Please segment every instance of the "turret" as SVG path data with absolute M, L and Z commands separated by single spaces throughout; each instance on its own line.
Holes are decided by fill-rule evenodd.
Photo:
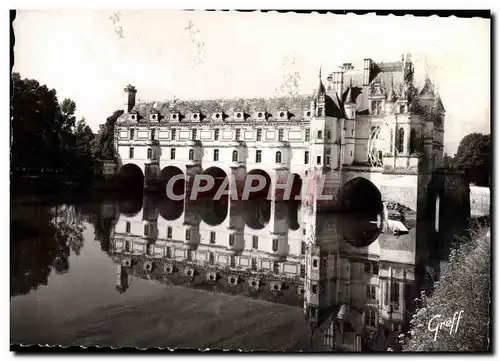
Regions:
M 313 96 L 315 104 L 315 108 L 314 110 L 316 117 L 321 117 L 325 116 L 325 96 L 326 90 L 322 81 L 321 76 L 321 69 L 320 67 L 319 74 L 319 83 L 318 87 L 315 91 Z

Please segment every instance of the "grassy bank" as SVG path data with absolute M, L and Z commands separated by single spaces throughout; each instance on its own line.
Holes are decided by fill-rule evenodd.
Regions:
M 461 352 L 488 351 L 491 347 L 490 314 L 491 286 L 491 241 L 490 228 L 482 223 L 477 223 L 480 227 L 475 227 L 470 241 L 457 246 L 450 254 L 449 263 L 440 280 L 429 295 L 422 294 L 418 301 L 419 307 L 411 322 L 411 328 L 403 343 L 403 351 L 410 352 L 425 352 L 429 351 L 444 352 Z M 440 322 L 453 319 L 455 314 L 455 321 L 452 327 L 449 323 L 436 332 L 436 327 Z M 461 319 L 457 322 L 459 311 L 463 311 Z

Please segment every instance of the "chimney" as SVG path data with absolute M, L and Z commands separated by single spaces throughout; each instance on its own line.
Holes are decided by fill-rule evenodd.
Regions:
M 342 100 L 342 96 L 343 78 L 343 72 L 334 72 L 333 74 L 332 72 L 333 80 L 333 86 L 340 100 L 341 98 Z
M 343 63 L 342 68 L 344 72 L 346 72 L 354 69 L 354 65 L 353 67 L 352 63 Z
M 135 106 L 137 89 L 133 86 L 129 84 L 130 85 L 126 86 L 124 90 L 126 94 L 125 101 L 125 113 L 130 113 L 130 112 L 133 108 Z
M 372 60 L 368 58 L 365 58 L 364 61 L 363 81 L 363 85 L 369 85 L 370 81 L 370 72 L 372 64 Z

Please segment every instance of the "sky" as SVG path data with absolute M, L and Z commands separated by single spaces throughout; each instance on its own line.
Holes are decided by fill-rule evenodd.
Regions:
M 94 131 L 117 109 L 123 109 L 125 101 L 124 87 L 130 83 L 138 89 L 138 100 L 199 99 L 246 97 L 261 97 L 281 95 L 288 90 L 282 86 L 290 73 L 296 73 L 300 76 L 297 92 L 310 95 L 318 83 L 318 70 L 322 67 L 323 79 L 343 63 L 350 62 L 356 67 L 363 67 L 363 58 L 371 58 L 375 61 L 399 61 L 403 53 L 411 53 L 415 68 L 417 85 L 422 84 L 426 73 L 436 85 L 446 109 L 445 132 L 445 151 L 453 156 L 462 137 L 472 132 L 490 133 L 490 23 L 488 19 L 469 19 L 433 17 L 317 14 L 216 12 L 165 10 L 23 10 L 19 11 L 15 23 L 14 71 L 57 90 L 59 101 L 69 97 L 77 103 L 77 117 L 84 117 Z

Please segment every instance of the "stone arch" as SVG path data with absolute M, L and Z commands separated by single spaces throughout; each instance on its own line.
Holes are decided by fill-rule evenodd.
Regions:
M 269 223 L 271 215 L 271 202 L 265 199 L 251 199 L 246 202 L 243 213 L 244 217 L 245 225 L 253 230 L 261 230 Z
M 167 197 L 172 193 L 176 196 L 182 196 L 185 192 L 186 184 L 185 175 L 183 171 L 179 168 L 175 166 L 167 166 L 160 171 L 159 177 L 162 182 L 162 185 L 165 190 Z M 169 185 L 169 181 L 174 177 L 179 177 L 181 178 L 175 181 L 172 181 Z M 167 191 L 166 187 L 168 184 L 171 189 Z
M 358 176 L 358 177 L 353 178 L 343 184 L 338 193 L 337 198 L 337 207 L 344 213 L 360 213 L 374 215 L 381 213 L 383 209 L 381 193 L 377 187 L 369 180 L 363 177 Z
M 118 204 L 118 210 L 120 214 L 125 216 L 128 217 L 134 217 L 142 210 L 143 206 L 143 197 L 136 196 L 129 199 L 124 199 L 119 201 Z
M 225 180 L 228 178 L 228 174 L 222 169 L 218 167 L 215 166 L 208 168 L 201 173 L 203 175 L 207 175 L 212 177 L 214 181 L 213 187 L 209 190 L 205 192 L 199 192 L 197 196 L 206 197 L 213 197 L 215 196 Z M 199 184 L 201 188 L 207 185 L 207 180 L 201 180 Z M 224 194 L 220 199 L 227 197 L 227 191 L 230 184 L 228 184 L 225 190 Z
M 290 198 L 292 201 L 296 200 L 296 197 L 300 197 L 301 195 L 303 185 L 303 181 L 300 175 L 296 173 L 292 173 L 290 176 L 291 178 L 290 183 L 291 181 L 292 190 L 291 188 Z
M 173 221 L 179 219 L 182 215 L 184 211 L 184 201 L 182 200 L 178 201 L 169 199 L 170 198 L 163 198 L 159 203 L 159 208 L 160 216 L 165 220 L 169 221 Z
M 141 168 L 137 165 L 133 163 L 127 163 L 120 168 L 117 174 L 117 178 L 119 185 L 128 190 L 128 191 L 132 190 L 143 189 L 144 185 L 144 174 Z
M 227 204 L 228 198 L 224 197 L 219 200 L 209 199 L 205 200 L 205 203 L 203 208 L 204 210 L 202 217 L 203 222 L 212 227 L 222 224 L 228 215 L 228 202 Z
M 336 221 L 336 229 L 342 240 L 354 247 L 358 248 L 367 247 L 379 237 L 382 231 L 382 227 L 379 227 L 376 222 L 373 222 L 373 217 L 365 214 L 341 214 Z
M 245 180 L 245 188 L 250 189 L 250 185 L 251 186 L 255 187 L 259 185 L 259 180 L 254 179 L 253 181 L 248 180 L 249 184 L 247 186 L 247 179 L 249 175 L 262 176 L 261 181 L 265 182 L 263 189 L 257 191 L 253 191 L 248 194 L 248 199 L 267 198 L 272 183 L 272 179 L 270 175 L 265 171 L 261 169 L 253 169 L 246 173 Z
M 300 208 L 300 203 L 298 202 L 289 202 L 288 207 L 288 228 L 292 231 L 296 231 L 300 228 L 300 224 L 298 216 L 299 216 Z

